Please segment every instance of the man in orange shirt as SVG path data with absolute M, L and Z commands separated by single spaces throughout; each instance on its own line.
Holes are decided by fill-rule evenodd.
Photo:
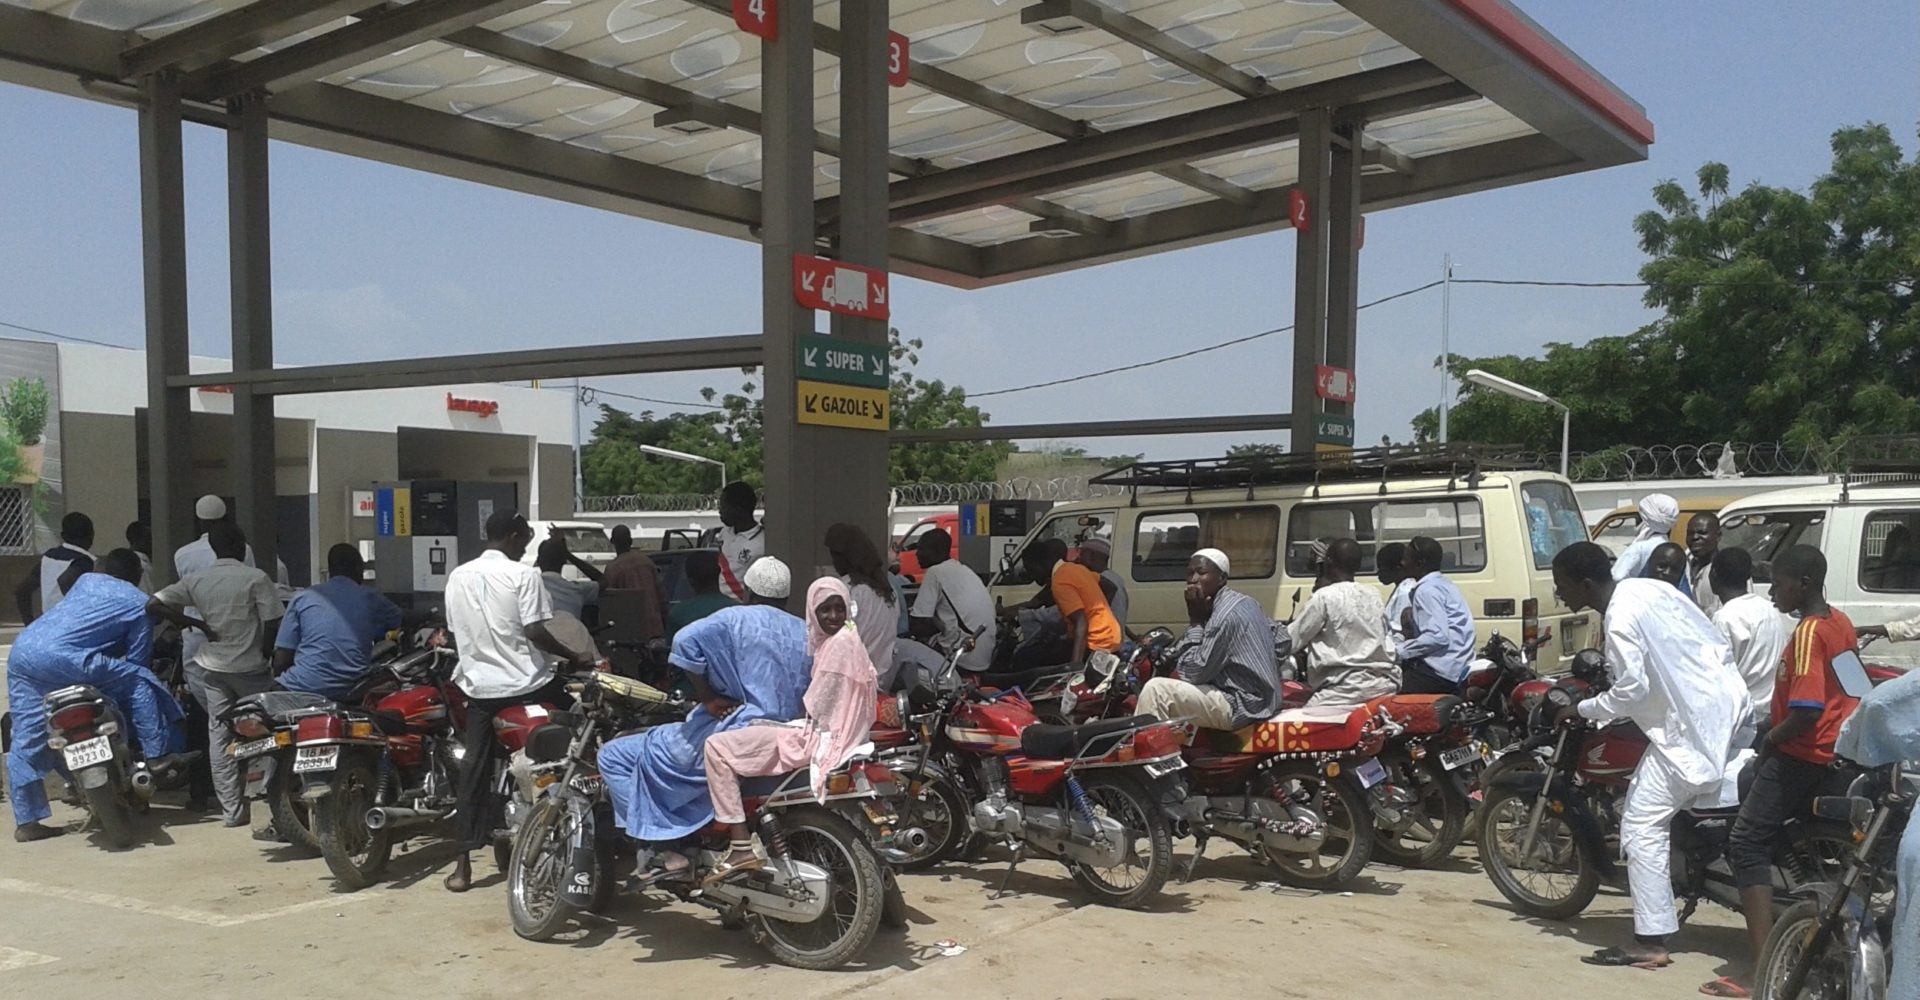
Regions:
M 1072 657 L 1070 662 L 1075 666 L 1082 665 L 1093 650 L 1118 654 L 1124 640 L 1124 632 L 1112 611 L 1099 574 L 1077 562 L 1059 561 L 1052 567 L 1051 584 L 1054 598 L 1071 641 Z
M 1742 896 L 1743 909 L 1756 963 L 1772 930 L 1773 883 L 1772 850 L 1788 820 L 1805 815 L 1825 782 L 1836 776 L 1834 747 L 1842 726 L 1860 702 L 1846 693 L 1834 669 L 1835 658 L 1858 649 L 1855 629 L 1846 615 L 1828 605 L 1824 596 L 1825 558 L 1816 547 L 1796 544 L 1774 560 L 1771 597 L 1776 609 L 1799 619 L 1779 666 L 1771 709 L 1771 727 L 1761 742 L 1750 786 L 1729 836 L 1727 855 Z M 1755 976 L 1739 979 L 1730 976 L 1705 984 L 1700 991 L 1712 996 L 1749 997 Z

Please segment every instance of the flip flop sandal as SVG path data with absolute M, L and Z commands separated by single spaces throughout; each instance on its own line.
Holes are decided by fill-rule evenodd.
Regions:
M 707 873 L 701 880 L 702 888 L 711 887 L 725 881 L 736 874 L 758 870 L 765 866 L 765 859 L 756 857 L 738 862 L 722 863 Z
M 1609 947 L 1597 951 L 1580 959 L 1582 963 L 1596 966 L 1641 968 L 1651 970 L 1661 968 L 1671 964 L 1671 959 L 1657 961 L 1632 955 L 1617 947 Z
M 1699 992 L 1707 996 L 1725 998 L 1749 998 L 1753 995 L 1749 989 L 1732 980 L 1730 977 L 1723 976 L 1700 986 Z

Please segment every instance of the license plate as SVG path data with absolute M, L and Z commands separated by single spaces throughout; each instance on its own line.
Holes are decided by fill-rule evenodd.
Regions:
M 1176 758 L 1166 761 L 1146 764 L 1144 769 L 1149 777 L 1156 778 L 1176 772 L 1186 767 L 1184 759 Z
M 1355 769 L 1355 774 L 1364 788 L 1371 788 L 1386 779 L 1387 775 L 1385 768 L 1376 760 L 1369 760 Z
M 1449 749 L 1443 752 L 1440 756 L 1441 763 L 1446 770 L 1452 770 L 1474 761 L 1484 759 L 1485 755 L 1485 745 L 1476 741 L 1475 743 Z
M 101 736 L 63 747 L 64 760 L 70 771 L 107 762 L 113 759 L 113 752 L 109 736 Z
M 275 757 L 263 755 L 254 758 L 248 762 L 245 774 L 244 795 L 250 799 L 258 799 L 264 797 L 274 769 Z
M 236 759 L 245 759 L 273 749 L 275 742 L 272 736 L 247 742 L 233 745 L 232 754 Z
M 323 747 L 298 747 L 292 771 L 297 774 L 319 771 L 329 771 L 336 768 L 339 754 L 339 746 L 325 746 Z

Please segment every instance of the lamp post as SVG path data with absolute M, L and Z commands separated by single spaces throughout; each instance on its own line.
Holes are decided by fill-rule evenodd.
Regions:
M 721 488 L 725 488 L 728 482 L 726 464 L 720 461 L 706 457 L 655 446 L 642 444 L 638 448 L 644 453 L 664 458 L 693 463 L 713 465 L 720 468 Z
M 1567 476 L 1569 464 L 1570 409 L 1563 403 L 1537 390 L 1478 369 L 1468 370 L 1464 377 L 1466 381 L 1498 393 L 1526 401 L 1555 407 L 1562 413 L 1563 421 L 1560 472 L 1563 477 Z

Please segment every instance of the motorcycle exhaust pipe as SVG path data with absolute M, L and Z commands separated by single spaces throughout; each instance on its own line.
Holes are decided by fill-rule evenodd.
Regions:
M 155 779 L 152 773 L 144 767 L 138 767 L 131 773 L 130 780 L 132 790 L 142 798 L 151 798 L 155 789 Z
M 399 807 L 374 807 L 368 810 L 365 819 L 366 825 L 372 830 L 395 829 L 429 823 L 440 819 L 449 814 L 450 810 L 422 810 Z
M 922 828 L 912 827 L 895 831 L 890 839 L 880 852 L 886 862 L 893 864 L 903 864 L 923 854 L 931 843 L 931 838 Z

